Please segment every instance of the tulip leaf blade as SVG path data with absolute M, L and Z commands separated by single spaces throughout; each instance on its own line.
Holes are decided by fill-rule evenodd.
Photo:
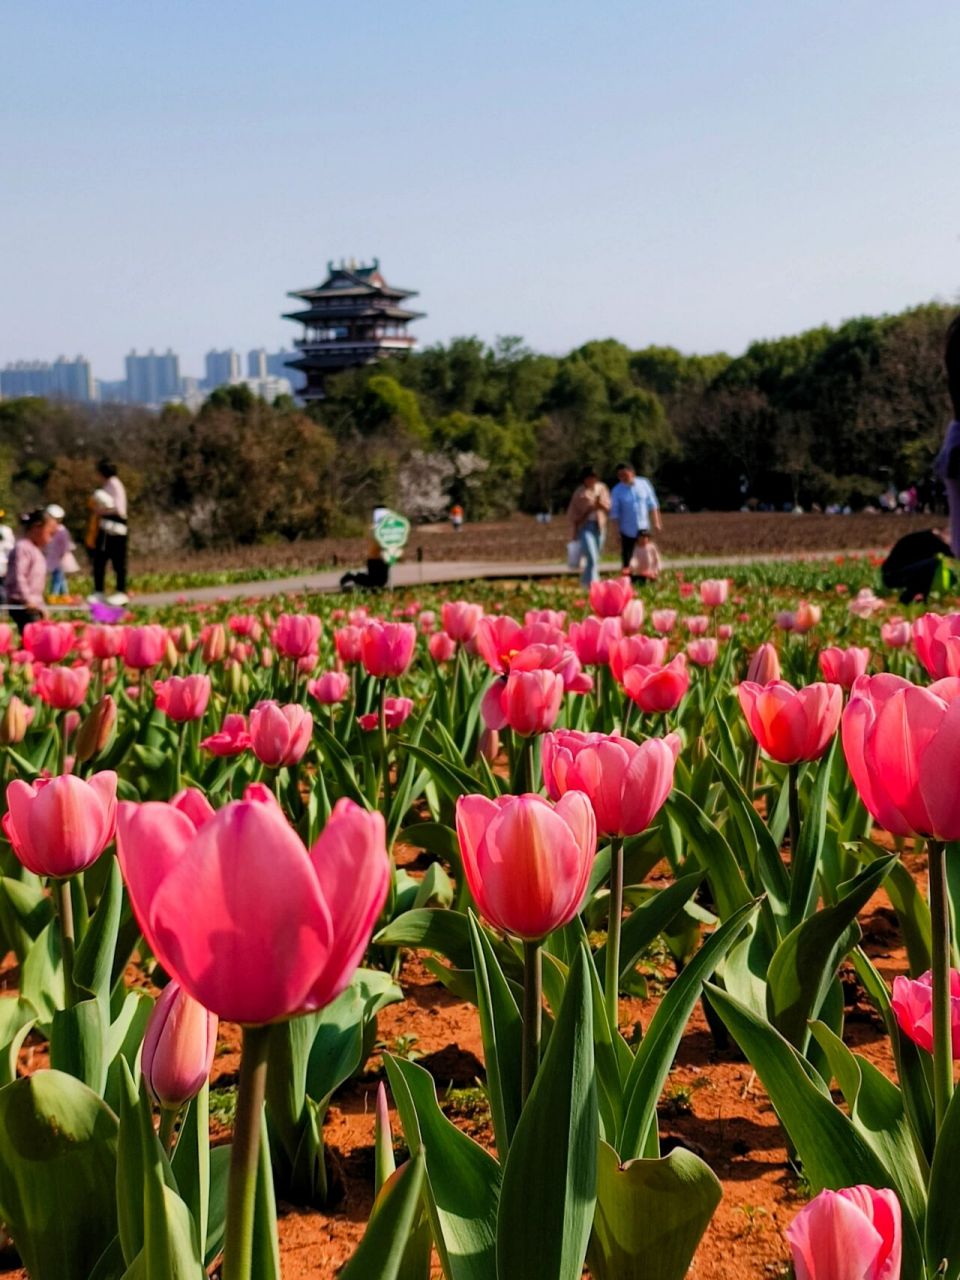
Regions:
M 505 1159 L 520 1115 L 521 1089 L 522 1021 L 517 1003 L 485 933 L 471 911 L 468 917 L 476 978 L 476 989 L 486 1072 L 486 1080 L 497 1150 L 502 1164 Z
M 339 1280 L 367 1280 L 375 1275 L 379 1280 L 401 1280 L 406 1253 L 420 1204 L 425 1174 L 425 1162 L 422 1151 L 391 1175 L 377 1196 L 364 1236 L 353 1255 L 339 1276 Z
M 816 1017 L 841 960 L 860 939 L 860 931 L 855 919 L 859 912 L 881 884 L 896 861 L 895 855 L 872 863 L 840 889 L 846 891 L 835 905 L 825 907 L 796 926 L 779 945 L 771 960 L 768 972 L 768 997 L 771 1022 L 793 1044 L 803 1051 L 809 1040 L 808 1020 Z
M 684 876 L 652 895 L 648 900 L 631 912 L 623 922 L 621 932 L 620 977 L 625 977 L 634 967 L 641 954 L 671 923 L 678 916 L 704 879 L 704 873 L 698 870 Z M 594 960 L 598 973 L 605 972 L 606 943 L 596 951 Z
M 599 1143 L 596 1216 L 588 1257 L 593 1280 L 684 1280 L 699 1243 L 721 1199 L 723 1189 L 715 1174 L 697 1155 L 680 1147 L 664 1158 L 630 1160 L 622 1165 L 614 1149 L 604 1142 Z
M 674 789 L 664 805 L 665 810 L 678 824 L 687 844 L 691 846 L 695 857 L 703 868 L 711 886 L 722 920 L 730 917 L 741 907 L 753 901 L 753 896 L 745 881 L 728 842 L 725 837 L 699 806 L 680 790 Z
M 0 1090 L 0 1199 L 0 1216 L 15 1239 L 25 1266 L 33 1280 L 85 1280 L 117 1234 L 116 1167 L 118 1120 L 95 1093 L 74 1077 L 52 1069 L 19 1079 Z
M 0 1087 L 10 1084 L 17 1078 L 17 1061 L 20 1048 L 33 1026 L 36 1019 L 36 1012 L 30 1003 L 22 998 L 0 998 Z
M 96 999 L 86 999 L 66 1009 L 58 1010 L 53 1017 L 50 1041 L 50 1064 L 56 1069 L 76 1077 L 102 1096 L 106 1082 L 107 1064 L 105 1057 L 105 1033 L 102 1005 Z
M 416 1151 L 423 1147 L 425 1167 L 424 1193 L 434 1239 L 446 1280 L 496 1280 L 496 1239 L 501 1176 L 500 1166 L 486 1151 L 449 1121 L 439 1108 L 433 1078 L 417 1064 L 385 1054 L 384 1063 L 409 1150 Z
M 715 931 L 684 968 L 660 1003 L 641 1042 L 624 1086 L 624 1118 L 618 1146 L 621 1158 L 627 1160 L 656 1155 L 659 1149 L 656 1131 L 656 1106 L 691 1012 L 701 996 L 704 984 L 753 919 L 759 908 L 759 902 L 750 902 L 741 907 Z
M 808 917 L 815 903 L 818 871 L 824 844 L 831 772 L 836 753 L 836 735 L 828 752 L 817 764 L 817 772 L 812 795 L 800 829 L 796 850 L 792 852 L 790 878 L 790 921 L 795 926 Z
M 117 859 L 111 857 L 109 870 L 99 902 L 76 953 L 74 971 L 75 983 L 97 1000 L 105 1014 L 104 1023 L 109 1025 L 109 1004 L 113 963 L 120 923 L 123 899 L 123 883 Z
M 525 1280 L 580 1280 L 596 1205 L 596 1172 L 599 1129 L 598 1103 L 594 1067 L 592 991 L 588 971 L 590 961 L 585 948 L 581 947 L 570 969 L 564 996 L 541 1066 L 519 1120 L 504 1167 L 497 1232 L 497 1276 L 502 1280 L 523 1276 Z
M 927 1256 L 932 1268 L 946 1259 L 946 1270 L 937 1273 L 938 1279 L 942 1275 L 944 1280 L 957 1280 L 960 1275 L 960 1218 L 956 1205 L 956 1171 L 960 1157 L 960 1091 L 956 1091 L 953 1096 L 938 1137 L 930 1175 L 928 1204 L 925 1227 L 925 1240 Z
M 705 987 L 709 1001 L 753 1066 L 802 1162 L 804 1174 L 815 1194 L 824 1189 L 836 1190 L 860 1184 L 898 1190 L 897 1171 L 888 1168 L 850 1118 L 834 1103 L 826 1087 L 796 1049 L 767 1021 L 712 983 Z M 906 1202 L 903 1223 L 904 1275 L 922 1275 L 921 1247 L 917 1227 Z
M 57 1010 L 63 1008 L 65 1003 L 65 991 L 60 949 L 59 933 L 56 923 L 51 920 L 41 931 L 27 952 L 21 971 L 21 994 L 37 1011 L 37 1022 L 41 1029 L 48 1035 Z

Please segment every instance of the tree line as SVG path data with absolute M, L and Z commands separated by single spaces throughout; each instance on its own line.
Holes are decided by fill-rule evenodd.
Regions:
M 457 501 L 472 521 L 564 507 L 586 461 L 608 477 L 624 457 L 691 509 L 734 509 L 746 504 L 867 504 L 884 488 L 926 484 L 950 411 L 942 365 L 943 338 L 952 309 L 930 303 L 892 316 L 866 317 L 784 338 L 753 342 L 742 355 L 686 355 L 669 346 L 631 349 L 614 339 L 591 341 L 560 358 L 537 353 L 512 336 L 488 345 L 471 336 L 331 378 L 326 400 L 303 410 L 286 398 L 267 406 L 242 386 L 217 389 L 195 414 L 174 404 L 157 413 L 126 406 L 82 406 L 30 398 L 0 402 L 0 499 L 9 507 L 56 500 L 79 522 L 95 482 L 94 463 L 108 453 L 118 465 L 131 497 L 135 529 L 156 548 L 317 536 L 360 529 L 374 504 L 391 504 L 416 519 L 439 519 Z

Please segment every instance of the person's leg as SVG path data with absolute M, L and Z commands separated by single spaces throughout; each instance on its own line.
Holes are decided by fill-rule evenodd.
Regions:
M 94 589 L 96 594 L 102 594 L 104 590 L 105 577 L 107 561 L 107 552 L 105 542 L 99 538 L 96 545 L 92 552 Z
M 127 535 L 121 536 L 112 536 L 110 540 L 110 557 L 116 580 L 116 591 L 121 594 L 126 594 L 127 578 Z
M 586 526 L 581 532 L 579 540 L 583 559 L 583 567 L 580 580 L 582 585 L 588 586 L 599 578 L 599 546 L 597 533 L 595 529 Z
M 51 594 L 56 595 L 65 595 L 67 591 L 67 581 L 66 576 L 62 568 L 58 567 L 51 572 Z
M 621 533 L 621 562 L 624 569 L 629 567 L 636 544 L 637 540 L 637 535 L 629 535 Z

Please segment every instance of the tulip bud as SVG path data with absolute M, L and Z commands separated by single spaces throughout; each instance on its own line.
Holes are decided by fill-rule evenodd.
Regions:
M 748 680 L 758 684 L 765 685 L 780 679 L 781 671 L 779 657 L 775 646 L 767 641 L 757 649 L 750 662 L 747 675 Z
M 160 1106 L 177 1110 L 198 1094 L 209 1075 L 215 1051 L 219 1019 L 171 981 L 164 989 L 149 1017 L 143 1041 L 141 1068 L 150 1093 Z
M 194 638 L 190 624 L 185 622 L 179 629 L 178 644 L 180 652 L 186 654 L 192 650 L 194 643 Z
M 226 683 L 228 694 L 235 697 L 241 692 L 243 681 L 243 671 L 241 666 L 237 664 L 233 664 L 228 669 L 226 675 Z
M 268 646 L 264 646 L 261 652 L 261 664 L 263 668 L 268 669 L 273 666 L 274 656 L 273 650 Z
M 85 763 L 100 754 L 106 747 L 112 735 L 117 718 L 117 706 L 111 694 L 105 694 L 94 706 L 84 719 L 78 731 L 75 746 L 75 756 L 78 762 Z
M 33 712 L 15 695 L 9 699 L 0 722 L 0 744 L 9 745 L 23 742 Z
M 208 665 L 214 664 L 222 660 L 226 650 L 226 634 L 222 624 L 213 624 L 203 629 L 202 654 L 204 663 Z
M 492 764 L 500 753 L 500 736 L 498 730 L 485 727 L 480 737 L 477 750 L 478 758 L 482 757 Z
M 165 649 L 162 662 L 165 667 L 172 669 L 177 666 L 179 659 L 179 654 L 175 643 L 172 638 L 168 637 L 165 644 Z

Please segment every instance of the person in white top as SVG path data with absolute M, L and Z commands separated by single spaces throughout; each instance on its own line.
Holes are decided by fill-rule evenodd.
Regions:
M 65 518 L 65 511 L 59 504 L 53 503 L 46 506 L 46 514 L 56 522 L 55 529 L 45 551 L 47 566 L 50 577 L 50 596 L 63 596 L 68 593 L 68 574 L 77 572 L 79 567 L 74 554 L 75 544 L 69 531 L 63 522 Z
M 97 518 L 97 524 L 93 550 L 94 595 L 103 599 L 107 565 L 112 565 L 116 580 L 116 593 L 108 599 L 112 603 L 126 603 L 127 569 L 127 496 L 114 464 L 107 459 L 101 459 L 96 468 L 104 483 L 93 494 L 92 505 Z
M 5 579 L 10 556 L 15 546 L 15 536 L 10 526 L 2 522 L 6 512 L 0 508 L 0 604 L 5 598 Z

